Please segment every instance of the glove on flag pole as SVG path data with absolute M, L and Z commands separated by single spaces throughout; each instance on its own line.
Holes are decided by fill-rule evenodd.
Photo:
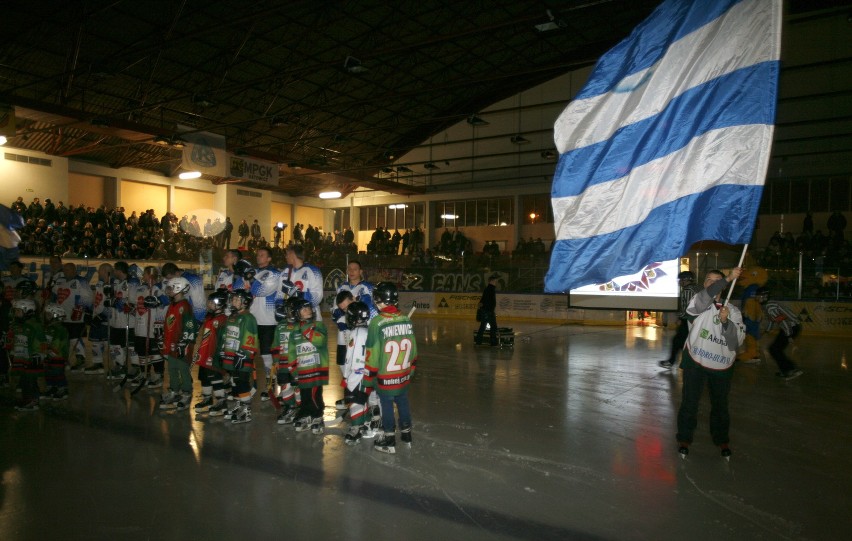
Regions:
M 560 156 L 552 187 L 556 237 L 545 285 L 546 292 L 560 292 L 638 272 L 648 263 L 679 258 L 695 241 L 716 240 L 735 245 L 750 241 L 767 171 L 775 117 L 780 48 L 781 0 L 666 0 L 622 42 L 599 59 L 587 83 L 554 124 L 555 140 Z

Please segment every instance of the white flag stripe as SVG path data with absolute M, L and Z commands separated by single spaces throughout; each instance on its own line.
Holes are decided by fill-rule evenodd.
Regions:
M 614 232 L 641 223 L 654 208 L 723 184 L 761 186 L 764 181 L 773 125 L 760 125 L 740 126 L 710 131 L 692 140 L 690 144 L 676 152 L 633 169 L 628 176 L 612 181 L 591 186 L 580 195 L 552 199 L 557 240 L 581 239 Z
M 747 0 L 734 6 L 723 16 L 691 33 L 672 45 L 665 56 L 656 65 L 626 77 L 613 91 L 595 97 L 573 101 L 557 119 L 554 126 L 554 138 L 557 149 L 561 153 L 600 142 L 609 138 L 620 128 L 660 113 L 670 100 L 687 90 L 725 74 L 758 63 L 777 59 L 778 44 L 770 40 L 761 40 L 755 45 L 754 36 L 770 35 L 773 23 L 771 3 L 764 0 Z M 742 21 L 751 21 L 750 25 L 744 26 Z M 622 119 L 615 124 L 610 119 Z

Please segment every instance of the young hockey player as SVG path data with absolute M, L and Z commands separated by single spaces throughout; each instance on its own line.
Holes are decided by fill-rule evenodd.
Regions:
M 58 304 L 48 304 L 44 311 L 45 325 L 44 330 L 46 347 L 45 364 L 45 379 L 47 387 L 47 393 L 41 397 L 42 399 L 63 400 L 68 398 L 68 383 L 65 372 L 65 367 L 68 360 L 69 350 L 69 332 L 63 324 L 66 316 L 65 310 Z
M 369 309 L 372 318 L 378 313 L 372 298 L 374 288 L 373 284 L 363 279 L 362 267 L 359 261 L 351 259 L 347 265 L 347 281 L 339 285 L 335 302 L 336 309 L 332 313 L 332 317 L 338 326 L 338 338 L 336 356 L 336 363 L 341 367 L 345 364 L 349 330 L 346 325 L 346 306 L 341 306 L 342 299 L 351 299 L 350 302 L 355 300 L 365 303 Z M 338 410 L 345 410 L 352 401 L 348 391 L 344 391 L 344 398 L 336 401 L 335 405 Z
M 359 442 L 363 434 L 362 428 L 368 426 L 367 422 L 371 415 L 371 409 L 367 406 L 369 390 L 363 380 L 366 373 L 366 345 L 369 323 L 371 319 L 370 309 L 366 303 L 356 301 L 349 304 L 346 309 L 346 316 L 347 324 L 350 330 L 343 369 L 344 384 L 351 397 L 349 408 L 351 423 L 349 431 L 344 438 L 346 444 L 353 445 Z
M 194 409 L 196 413 L 205 413 L 220 402 L 224 402 L 223 369 L 214 366 L 213 359 L 216 355 L 219 331 L 224 327 L 227 317 L 224 313 L 228 303 L 228 293 L 224 290 L 216 290 L 208 296 L 207 305 L 207 315 L 201 327 L 201 337 L 199 347 L 195 354 L 194 364 L 199 364 L 198 376 L 202 389 L 202 400 L 195 405 Z M 219 406 L 219 411 L 223 408 Z
M 110 311 L 105 305 L 107 294 L 111 294 L 112 290 L 111 282 L 113 269 L 112 265 L 105 263 L 98 267 L 97 275 L 98 279 L 94 287 L 94 296 L 88 336 L 92 351 L 91 366 L 84 369 L 84 374 L 95 375 L 103 374 L 105 370 L 104 366 L 105 354 L 108 345 L 110 328 L 109 323 L 109 315 Z M 106 368 L 108 371 L 111 367 L 108 363 Z M 105 359 L 110 360 L 108 354 Z
M 161 387 L 165 369 L 164 360 L 158 345 L 162 338 L 164 318 L 169 300 L 159 280 L 159 269 L 155 266 L 146 266 L 143 271 L 142 280 L 135 292 L 136 320 L 134 345 L 141 365 L 144 367 L 134 384 L 137 387 L 145 384 L 149 390 Z M 147 382 L 142 381 L 150 366 Z
M 192 385 L 191 366 L 192 352 L 196 335 L 196 326 L 192 309 L 188 300 L 184 296 L 190 292 L 190 285 L 186 278 L 179 276 L 166 280 L 164 284 L 166 294 L 171 300 L 165 317 L 162 354 L 166 357 L 168 370 L 170 391 L 162 396 L 160 403 L 160 409 L 172 409 L 183 410 L 188 408 L 191 401 Z
M 53 301 L 62 308 L 65 314 L 64 323 L 70 341 L 68 362 L 72 371 L 82 371 L 85 364 L 85 349 L 82 337 L 85 328 L 84 313 L 91 311 L 93 296 L 92 289 L 87 279 L 77 275 L 77 266 L 73 263 L 65 263 L 62 267 L 62 273 L 64 280 L 54 285 L 52 292 Z
M 395 454 L 395 430 L 394 403 L 398 411 L 402 443 L 410 445 L 412 441 L 410 412 L 408 396 L 408 386 L 414 374 L 418 355 L 416 340 L 411 320 L 398 309 L 399 294 L 395 285 L 389 282 L 382 282 L 377 285 L 374 291 L 374 299 L 380 314 L 370 321 L 366 345 L 367 351 L 366 365 L 367 371 L 366 384 L 374 388 L 380 398 L 384 435 L 373 443 L 376 451 Z
M 295 360 L 296 374 L 302 399 L 295 426 L 297 432 L 309 429 L 315 434 L 322 434 L 324 429 L 323 412 L 324 408 L 323 387 L 328 384 L 328 376 L 329 358 L 327 344 L 327 329 L 324 323 L 316 320 L 314 306 L 310 300 L 302 299 L 299 305 L 299 313 L 300 323 L 299 328 L 293 335 L 289 343 L 289 358 Z
M 104 288 L 105 293 L 103 303 L 105 307 L 109 308 L 109 355 L 114 368 L 108 373 L 107 379 L 120 379 L 122 385 L 139 371 L 139 360 L 134 347 L 135 320 L 134 305 L 134 295 L 139 284 L 139 279 L 130 271 L 130 267 L 125 261 L 117 261 L 113 267 L 113 277 L 110 289 Z
M 225 418 L 235 424 L 251 422 L 251 377 L 258 348 L 257 321 L 249 311 L 254 297 L 249 291 L 239 289 L 233 291 L 230 296 L 231 315 L 226 319 L 224 331 L 220 332 L 217 363 L 230 373 L 233 384 L 233 394 L 237 403 L 225 413 Z M 210 416 L 218 415 L 218 411 L 210 410 Z
M 12 304 L 14 316 L 7 336 L 6 345 L 12 366 L 13 390 L 16 383 L 20 385 L 22 393 L 22 400 L 15 408 L 20 411 L 38 411 L 39 390 L 38 385 L 38 379 L 43 372 L 43 363 L 46 350 L 46 341 L 43 327 L 36 315 L 36 303 L 34 299 L 16 299 Z
M 302 301 L 299 297 L 294 296 L 276 306 L 276 317 L 279 321 L 275 333 L 272 346 L 273 366 L 276 370 L 276 376 L 278 388 L 278 399 L 282 407 L 277 419 L 277 424 L 290 424 L 294 422 L 296 414 L 296 398 L 295 377 L 293 373 L 295 366 L 295 358 L 291 359 L 289 355 L 289 343 L 292 337 L 299 327 L 299 311 Z

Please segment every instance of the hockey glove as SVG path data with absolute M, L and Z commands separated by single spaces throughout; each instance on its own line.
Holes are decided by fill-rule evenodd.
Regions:
M 247 359 L 247 355 L 241 351 L 234 352 L 234 362 L 233 366 L 235 370 L 239 370 L 243 367 L 245 362 Z
M 44 361 L 44 356 L 38 353 L 30 355 L 30 365 L 34 368 L 38 368 L 42 366 Z
M 109 297 L 105 297 L 103 300 L 103 306 L 107 308 L 111 308 L 114 304 L 114 300 L 113 299 Z
M 158 308 L 161 304 L 158 298 L 154 296 L 146 296 L 143 302 L 144 306 L 149 309 L 153 309 Z
M 98 325 L 104 325 L 108 323 L 108 315 L 103 312 L 93 316 L 92 320 L 93 324 Z

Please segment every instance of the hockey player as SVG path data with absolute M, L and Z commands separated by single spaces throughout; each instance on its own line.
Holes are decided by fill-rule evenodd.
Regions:
M 254 298 L 251 307 L 251 312 L 257 322 L 260 355 L 262 359 L 265 374 L 266 390 L 261 392 L 261 401 L 269 401 L 269 392 L 273 359 L 271 349 L 277 323 L 275 316 L 275 306 L 282 299 L 281 286 L 281 272 L 271 265 L 271 251 L 267 248 L 261 247 L 256 250 L 257 267 L 254 276 L 248 281 L 250 284 L 249 288 Z
M 694 284 L 695 278 L 694 272 L 688 271 L 683 271 L 678 274 L 678 278 L 680 287 L 679 310 L 678 314 L 679 322 L 675 335 L 672 340 L 670 355 L 668 359 L 659 361 L 658 365 L 663 368 L 670 369 L 677 363 L 678 356 L 682 351 L 689 332 L 689 320 L 686 311 L 695 293 L 699 290 L 698 286 Z
M 350 332 L 346 350 L 345 363 L 343 367 L 343 375 L 345 387 L 352 398 L 349 407 L 351 426 L 344 438 L 345 443 L 351 445 L 357 444 L 369 428 L 368 420 L 371 420 L 371 408 L 367 406 L 368 401 L 368 392 L 373 390 L 366 386 L 363 380 L 366 373 L 366 343 L 369 323 L 372 318 L 368 305 L 360 301 L 349 303 L 346 309 L 346 319 Z M 369 394 L 375 396 L 375 392 Z
M 286 260 L 289 266 L 288 275 L 284 277 L 293 283 L 300 292 L 302 297 L 311 303 L 314 308 L 315 317 L 316 321 L 322 321 L 321 308 L 321 304 L 323 296 L 323 277 L 319 268 L 314 265 L 305 262 L 304 255 L 304 250 L 302 245 L 289 245 L 286 250 Z
M 235 424 L 251 422 L 251 377 L 258 349 L 257 323 L 250 311 L 253 299 L 251 292 L 237 288 L 230 296 L 231 313 L 226 320 L 224 331 L 220 333 L 217 350 L 218 356 L 217 363 L 230 373 L 233 384 L 233 393 L 237 403 L 225 413 L 225 418 Z M 214 416 L 214 410 L 209 414 Z
M 134 294 L 136 314 L 134 349 L 139 358 L 140 366 L 144 367 L 134 384 L 138 386 L 143 384 L 142 379 L 150 368 L 146 385 L 149 389 L 161 388 L 165 366 L 165 361 L 158 345 L 162 339 L 165 314 L 169 299 L 159 281 L 159 269 L 155 266 L 146 266 L 143 271 L 141 283 L 137 286 Z
M 697 422 L 698 407 L 705 383 L 709 389 L 711 405 L 710 430 L 714 444 L 720 447 L 722 456 L 726 458 L 731 456 L 729 445 L 729 424 L 728 399 L 736 354 L 745 337 L 745 330 L 740 312 L 736 306 L 719 303 L 722 291 L 743 272 L 738 266 L 726 277 L 720 270 L 712 270 L 707 273 L 703 284 L 704 288 L 695 294 L 687 309 L 687 314 L 690 319 L 690 329 L 681 363 L 683 383 L 682 398 L 677 420 L 677 431 L 678 451 L 683 459 L 687 456 Z
M 28 298 L 14 300 L 12 304 L 14 317 L 7 335 L 6 346 L 12 366 L 11 373 L 13 377 L 13 391 L 16 385 L 20 385 L 22 393 L 22 400 L 15 408 L 20 411 L 38 411 L 39 392 L 38 379 L 43 372 L 43 364 L 46 351 L 46 342 L 43 326 L 36 315 L 36 301 Z
M 299 313 L 300 323 L 299 328 L 292 336 L 289 343 L 289 359 L 295 359 L 296 375 L 301 395 L 301 404 L 295 423 L 295 428 L 297 432 L 309 429 L 315 434 L 322 434 L 324 429 L 323 412 L 324 408 L 323 387 L 328 384 L 328 374 L 329 358 L 327 344 L 327 329 L 324 323 L 316 320 L 314 305 L 310 300 L 303 299 L 299 305 Z
M 302 302 L 301 298 L 294 296 L 276 306 L 276 315 L 278 322 L 271 350 L 273 355 L 273 366 L 276 372 L 278 399 L 282 407 L 277 419 L 277 424 L 290 424 L 294 422 L 296 414 L 296 380 L 293 373 L 295 368 L 295 358 L 291 359 L 289 355 L 289 343 L 294 333 L 298 331 L 300 318 L 298 313 Z
M 214 284 L 214 289 L 222 289 L 226 291 L 231 291 L 234 279 L 234 266 L 241 258 L 241 253 L 237 250 L 229 250 L 231 249 L 225 251 L 222 257 L 222 266 L 220 269 Z
M 64 323 L 70 343 L 69 350 L 75 356 L 70 370 L 77 371 L 82 370 L 85 364 L 85 348 L 82 337 L 85 327 L 84 314 L 91 310 L 93 298 L 91 286 L 86 280 L 78 276 L 76 265 L 72 263 L 65 263 L 62 267 L 62 273 L 64 280 L 57 280 L 52 290 L 52 300 L 62 308 L 65 313 Z M 72 359 L 68 358 L 69 364 L 72 363 Z
M 207 295 L 205 294 L 202 279 L 196 274 L 180 269 L 175 263 L 169 262 L 163 265 L 161 271 L 161 276 L 165 279 L 169 279 L 177 277 L 183 277 L 190 284 L 190 290 L 184 297 L 190 304 L 195 321 L 199 324 L 204 320 L 206 313 L 206 305 Z
M 3 293 L 5 297 L 10 303 L 15 297 L 15 289 L 18 283 L 28 278 L 23 276 L 24 265 L 19 261 L 14 261 L 9 264 L 9 276 L 2 277 Z
M 228 303 L 228 295 L 224 289 L 218 289 L 208 296 L 207 307 L 207 315 L 201 327 L 200 334 L 200 343 L 195 354 L 194 364 L 199 364 L 198 375 L 202 390 L 202 400 L 195 405 L 194 409 L 195 413 L 204 413 L 215 407 L 222 409 L 220 403 L 224 403 L 224 391 L 223 370 L 214 366 L 213 360 L 216 355 L 216 351 L 220 329 L 224 327 L 227 317 L 224 313 Z
M 192 381 L 190 366 L 196 334 L 196 324 L 189 301 L 185 297 L 190 291 L 190 285 L 186 278 L 177 276 L 164 281 L 165 292 L 170 301 L 165 317 L 163 335 L 163 346 L 162 353 L 166 358 L 168 369 L 170 391 L 162 396 L 160 403 L 160 409 L 172 409 L 183 410 L 189 407 L 191 401 Z
M 125 261 L 119 261 L 114 264 L 112 281 L 110 289 L 104 289 L 104 306 L 109 309 L 109 340 L 110 346 L 109 355 L 113 368 L 108 374 L 107 379 L 120 379 L 122 385 L 139 371 L 139 360 L 134 347 L 135 316 L 133 303 L 135 300 L 134 295 L 139 284 L 138 278 L 130 275 L 130 266 Z
M 368 330 L 366 366 L 367 370 L 366 385 L 372 386 L 377 393 L 381 404 L 383 436 L 374 442 L 374 450 L 391 454 L 395 453 L 395 432 L 394 403 L 398 410 L 402 443 L 412 445 L 411 420 L 408 396 L 408 386 L 415 371 L 418 353 L 416 339 L 411 320 L 398 309 L 399 294 L 395 285 L 389 282 L 382 282 L 377 285 L 374 291 L 374 299 L 380 314 L 371 320 Z
M 347 326 L 346 311 L 347 299 L 351 301 L 360 301 L 367 305 L 372 317 L 378 314 L 372 299 L 374 286 L 369 282 L 363 280 L 363 274 L 361 265 L 359 261 L 353 260 L 347 264 L 347 281 L 338 286 L 335 301 L 336 308 L 332 311 L 332 318 L 338 326 L 338 336 L 336 356 L 336 363 L 342 367 L 346 361 L 349 330 Z M 349 391 L 344 389 L 344 398 L 336 401 L 335 405 L 338 410 L 345 410 L 351 402 Z M 344 293 L 349 293 L 348 298 Z M 342 307 L 341 302 L 345 303 Z
M 768 323 L 766 330 L 767 334 L 778 324 L 779 330 L 768 350 L 778 366 L 780 371 L 776 375 L 787 380 L 791 380 L 803 374 L 802 370 L 798 368 L 794 361 L 787 356 L 785 351 L 791 341 L 798 336 L 801 330 L 800 321 L 793 312 L 774 301 L 770 301 L 770 292 L 768 288 L 762 287 L 757 290 L 758 299 L 766 316 Z
M 41 397 L 42 399 L 63 400 L 68 398 L 68 383 L 65 372 L 65 368 L 69 354 L 69 338 L 68 329 L 62 324 L 66 317 L 66 313 L 62 306 L 55 304 L 50 304 L 45 307 L 44 314 L 45 324 L 44 329 L 46 349 L 45 358 L 45 380 L 47 387 L 47 393 Z
M 109 339 L 109 319 L 110 309 L 105 306 L 107 295 L 112 293 L 112 277 L 113 269 L 112 265 L 105 263 L 98 267 L 98 278 L 93 290 L 94 297 L 92 307 L 92 314 L 89 330 L 89 340 L 92 352 L 92 365 L 84 369 L 84 374 L 96 375 L 104 373 L 104 364 L 105 354 Z M 106 369 L 111 370 L 111 365 L 107 364 Z M 109 360 L 108 354 L 105 359 Z

